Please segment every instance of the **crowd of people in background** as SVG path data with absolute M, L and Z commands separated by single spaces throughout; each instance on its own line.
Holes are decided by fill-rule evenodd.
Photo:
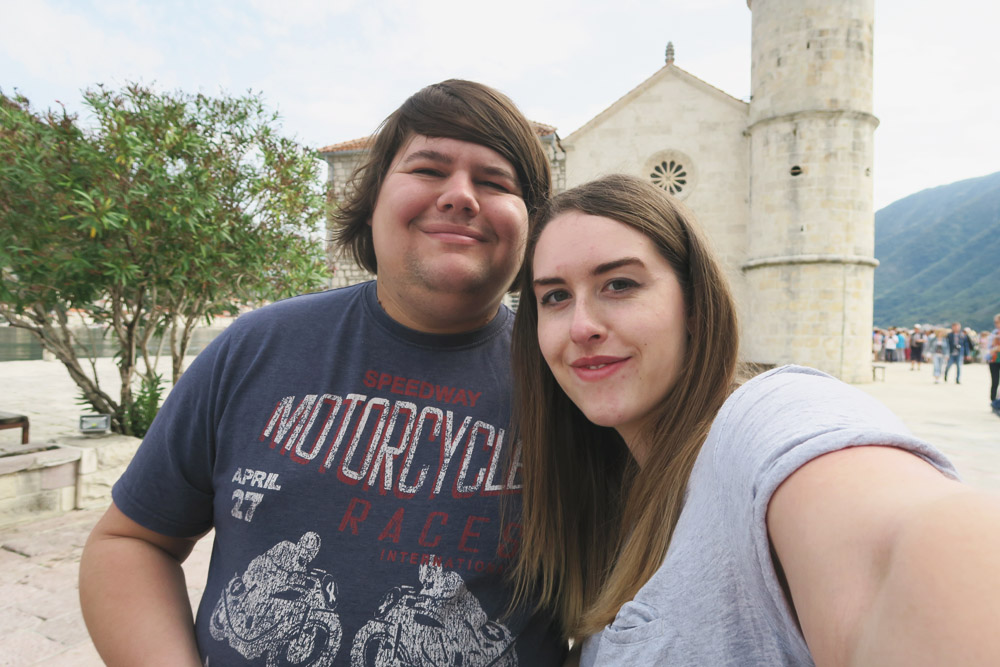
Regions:
M 954 322 L 949 325 L 914 324 L 912 328 L 896 327 L 873 329 L 872 345 L 873 361 L 891 363 L 910 362 L 910 370 L 919 370 L 923 362 L 932 363 L 935 384 L 948 381 L 949 372 L 955 368 L 955 382 L 960 383 L 963 363 L 988 363 L 991 377 L 990 398 L 991 409 L 1000 417 L 1000 402 L 997 398 L 998 388 L 1000 384 L 1000 312 L 994 318 L 994 329 L 977 332 L 969 327 L 963 328 L 959 322 Z
M 893 327 L 887 329 L 873 328 L 873 361 L 890 363 L 895 362 L 909 362 L 912 369 L 919 369 L 921 363 L 931 363 L 933 354 L 934 343 L 943 338 L 947 338 L 949 332 L 957 326 L 968 342 L 967 351 L 964 357 L 965 363 L 978 363 L 987 361 L 991 331 L 982 331 L 978 333 L 968 327 L 962 328 L 960 323 L 953 323 L 950 327 L 944 324 L 940 326 L 916 324 L 911 328 Z

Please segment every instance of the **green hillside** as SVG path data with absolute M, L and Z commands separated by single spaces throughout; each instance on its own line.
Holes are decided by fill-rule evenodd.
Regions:
M 978 330 L 991 328 L 993 315 L 1000 312 L 1000 172 L 922 191 L 887 206 L 875 213 L 875 256 L 881 262 L 875 273 L 874 298 L 874 321 L 877 326 L 910 326 L 916 322 L 947 323 L 957 320 Z

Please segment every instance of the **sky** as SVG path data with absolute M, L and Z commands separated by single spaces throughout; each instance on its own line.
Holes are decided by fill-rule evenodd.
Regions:
M 667 41 L 674 42 L 677 66 L 740 99 L 750 98 L 750 12 L 744 0 L 509 0 L 500 3 L 449 0 L 0 0 L 0 90 L 9 95 L 20 91 L 38 110 L 63 104 L 71 111 L 82 112 L 81 91 L 101 83 L 116 89 L 134 81 L 163 89 L 219 95 L 257 91 L 281 115 L 283 132 L 314 148 L 367 135 L 410 94 L 427 84 L 453 77 L 482 81 L 507 93 L 531 119 L 555 126 L 563 138 L 661 68 Z M 875 133 L 875 209 L 922 189 L 1000 171 L 1000 51 L 994 45 L 1000 5 L 979 0 L 875 0 L 874 112 L 881 122 Z

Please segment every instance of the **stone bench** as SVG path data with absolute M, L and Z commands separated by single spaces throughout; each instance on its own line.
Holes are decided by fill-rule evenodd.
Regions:
M 877 375 L 881 375 L 881 381 L 885 382 L 885 376 L 886 366 L 883 364 L 872 364 L 873 383 L 877 379 Z
M 21 443 L 26 445 L 29 441 L 29 418 L 24 415 L 0 411 L 0 430 L 21 427 Z

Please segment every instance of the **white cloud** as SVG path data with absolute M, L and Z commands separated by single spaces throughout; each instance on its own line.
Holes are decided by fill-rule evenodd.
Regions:
M 737 98 L 748 96 L 750 12 L 742 0 L 661 1 L 619 0 L 514 0 L 500 5 L 463 0 L 227 0 L 204 2 L 195 0 L 0 0 L 6 31 L 0 43 L 0 88 L 19 88 L 39 106 L 78 101 L 80 90 L 101 81 L 116 87 L 131 79 L 157 83 L 160 88 L 239 94 L 254 88 L 283 113 L 286 131 L 315 146 L 365 135 L 416 88 L 452 76 L 481 80 L 508 93 L 532 119 L 557 125 L 564 137 L 660 68 L 667 40 L 675 42 L 677 65 Z M 1000 7 L 971 0 L 952 0 L 945 12 L 937 1 L 913 0 L 902 2 L 876 1 L 875 112 L 882 122 L 876 133 L 876 203 L 880 206 L 921 188 L 1000 169 L 1000 126 L 991 120 L 1000 101 L 996 78 L 1000 57 L 992 45 L 994 26 L 1000 23 Z
M 0 48 L 7 59 L 19 65 L 32 76 L 79 88 L 122 75 L 128 72 L 156 71 L 163 64 L 163 56 L 156 46 L 145 42 L 136 36 L 109 29 L 85 14 L 69 9 L 60 9 L 45 0 L 11 3 L 4 10 L 6 29 Z

